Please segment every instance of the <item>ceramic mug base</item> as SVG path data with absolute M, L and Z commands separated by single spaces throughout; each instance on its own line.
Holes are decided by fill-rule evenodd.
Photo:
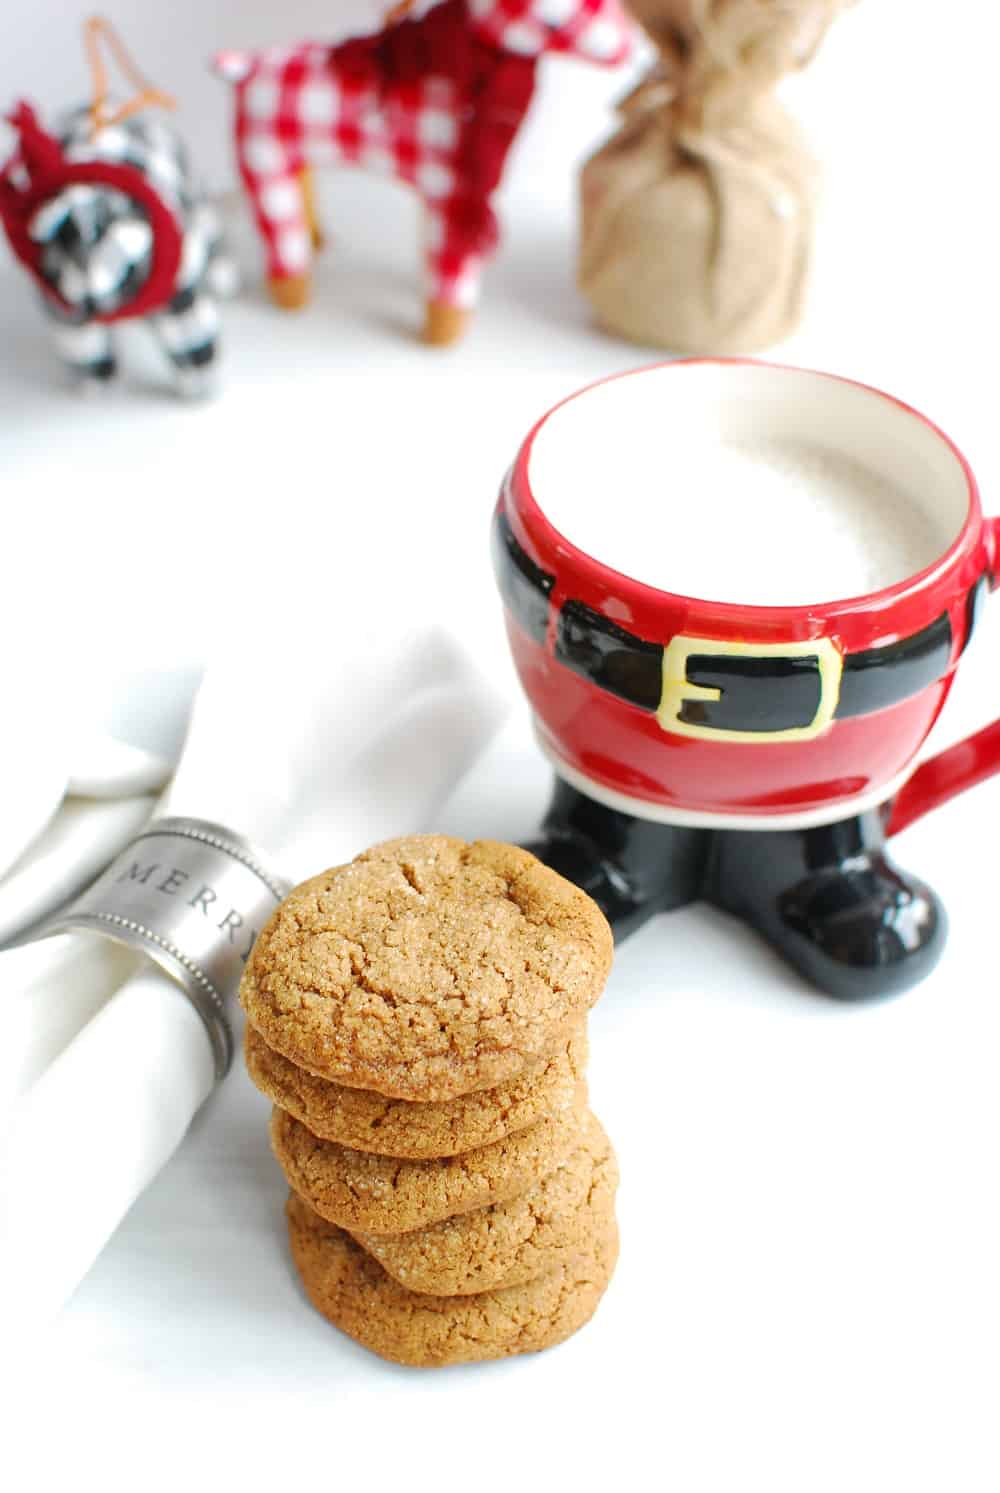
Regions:
M 618 942 L 655 914 L 701 899 L 746 922 L 817 990 L 842 1000 L 864 1000 L 901 992 L 927 977 L 943 950 L 947 926 L 944 912 L 931 888 L 897 868 L 885 853 L 884 815 L 874 810 L 823 826 L 775 831 L 714 830 L 660 824 L 633 816 L 586 797 L 580 790 L 558 778 L 541 839 L 527 848 L 590 894 L 607 915 Z

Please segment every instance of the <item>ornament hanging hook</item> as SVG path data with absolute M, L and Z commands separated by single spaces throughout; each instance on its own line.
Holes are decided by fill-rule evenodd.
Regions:
M 91 74 L 92 94 L 90 112 L 93 134 L 151 106 L 172 109 L 176 107 L 174 99 L 151 84 L 139 68 L 109 20 L 103 16 L 93 15 L 85 21 L 83 31 L 84 47 Z M 116 109 L 109 109 L 108 67 L 106 57 L 110 58 L 120 73 L 135 89 L 133 96 Z

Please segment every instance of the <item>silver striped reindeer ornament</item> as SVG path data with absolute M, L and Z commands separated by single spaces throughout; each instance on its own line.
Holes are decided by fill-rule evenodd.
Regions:
M 29 104 L 21 103 L 9 117 L 18 137 L 14 151 L 0 173 L 0 217 L 14 254 L 36 282 L 64 364 L 85 388 L 107 384 L 116 374 L 115 328 L 120 322 L 145 320 L 165 352 L 179 394 L 197 396 L 212 388 L 218 349 L 218 296 L 235 288 L 236 272 L 225 250 L 217 214 L 197 189 L 182 141 L 166 122 L 143 111 L 150 102 L 170 102 L 146 87 L 132 103 L 116 109 L 109 105 L 101 74 L 95 73 L 95 103 L 70 112 L 53 133 L 46 132 Z

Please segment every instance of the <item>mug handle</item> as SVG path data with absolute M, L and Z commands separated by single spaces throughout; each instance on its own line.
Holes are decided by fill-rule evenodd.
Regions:
M 1000 717 L 990 724 L 922 763 L 905 783 L 889 807 L 886 835 L 894 835 L 942 804 L 1000 771 Z M 1000 557 L 1000 517 L 986 520 L 989 552 L 993 558 L 989 588 L 995 591 L 1000 583 L 997 562 Z

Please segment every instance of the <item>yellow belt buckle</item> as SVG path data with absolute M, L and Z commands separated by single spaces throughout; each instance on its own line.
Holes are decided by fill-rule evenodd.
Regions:
M 657 722 L 665 732 L 702 740 L 754 743 L 809 741 L 821 735 L 832 723 L 839 699 L 843 664 L 842 655 L 830 637 L 798 643 L 766 644 L 712 640 L 678 635 L 664 648 L 662 666 L 662 694 L 656 713 Z M 723 695 L 721 689 L 697 685 L 688 680 L 687 669 L 690 656 L 711 658 L 738 657 L 789 659 L 804 657 L 817 658 L 820 681 L 820 700 L 814 719 L 805 726 L 766 731 L 731 730 L 682 720 L 680 714 L 685 701 L 719 701 Z

